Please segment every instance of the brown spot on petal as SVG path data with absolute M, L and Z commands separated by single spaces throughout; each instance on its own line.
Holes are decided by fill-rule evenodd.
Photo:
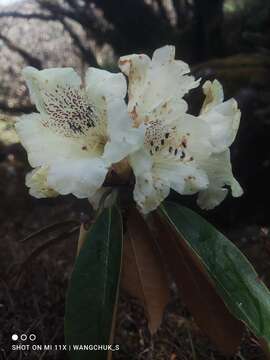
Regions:
M 135 105 L 130 113 L 130 114 L 134 120 L 136 117 L 137 119 L 138 115 L 136 109 L 136 107 Z
M 166 108 L 168 104 L 166 101 L 162 106 L 162 108 Z
M 119 64 L 122 65 L 130 64 L 132 62 L 130 60 L 126 59 L 124 60 L 119 60 Z
M 136 106 L 135 104 L 131 112 L 129 113 L 133 120 L 133 123 L 134 127 L 139 127 L 141 123 L 141 122 L 138 117 L 138 113 L 137 112 L 136 107 L 137 103 Z
M 187 140 L 184 136 L 181 143 L 181 144 L 185 149 L 187 146 Z

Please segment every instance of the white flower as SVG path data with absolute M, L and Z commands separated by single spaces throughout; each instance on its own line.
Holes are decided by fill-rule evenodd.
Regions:
M 132 122 L 129 118 L 124 100 L 126 93 L 126 80 L 121 73 L 115 74 L 94 68 L 89 68 L 86 74 L 84 89 L 80 78 L 72 68 L 50 69 L 39 71 L 28 66 L 24 71 L 25 76 L 32 100 L 40 112 L 22 116 L 15 125 L 22 143 L 28 152 L 28 158 L 32 167 L 40 169 L 28 176 L 27 181 L 33 195 L 39 197 L 51 194 L 43 185 L 57 193 L 64 194 L 72 193 L 79 198 L 92 198 L 101 187 L 111 164 L 116 163 L 140 147 L 143 136 L 143 128 L 136 129 L 132 128 Z M 37 175 L 42 171 L 44 181 L 37 181 Z M 36 188 L 39 182 L 42 188 Z
M 168 195 L 171 188 L 182 194 L 192 194 L 207 188 L 209 182 L 206 172 L 198 166 L 197 159 L 203 159 L 208 158 L 211 152 L 211 145 L 209 140 L 207 124 L 190 115 L 186 114 L 187 107 L 186 103 L 182 98 L 190 89 L 199 85 L 192 76 L 187 75 L 189 68 L 187 64 L 174 60 L 174 47 L 168 46 L 155 51 L 152 61 L 146 55 L 133 55 L 120 58 L 120 67 L 129 78 L 129 99 L 128 108 L 135 124 L 144 123 L 146 127 L 144 147 L 129 157 L 136 180 L 134 192 L 134 198 L 142 212 L 146 213 L 155 209 Z
M 147 213 L 157 208 L 168 195 L 171 188 L 181 194 L 185 195 L 200 192 L 198 202 L 203 208 L 210 208 L 216 205 L 225 198 L 227 190 L 223 189 L 223 185 L 231 185 L 234 197 L 240 195 L 240 187 L 232 176 L 228 148 L 234 139 L 239 125 L 240 113 L 234 100 L 223 103 L 223 91 L 217 82 L 205 84 L 204 89 L 207 96 L 200 116 L 196 117 L 186 113 L 188 107 L 182 97 L 191 89 L 199 85 L 192 76 L 188 75 L 189 69 L 188 65 L 182 62 L 174 60 L 174 47 L 167 46 L 155 51 L 152 61 L 145 55 L 132 55 L 121 58 L 119 64 L 122 71 L 128 76 L 129 82 L 128 94 L 129 94 L 128 108 L 135 125 L 145 124 L 146 128 L 144 143 L 141 149 L 128 157 L 136 179 L 134 191 L 134 198 L 143 213 Z
M 152 60 L 146 55 L 142 54 L 138 55 L 135 54 L 121 57 L 119 61 L 119 68 L 128 76 L 129 82 L 128 93 L 129 97 L 128 106 L 129 113 L 132 115 L 133 119 L 136 124 L 146 123 L 153 120 L 166 121 L 173 120 L 181 114 L 187 111 L 187 103 L 181 98 L 190 90 L 198 86 L 200 81 L 194 81 L 194 77 L 187 75 L 190 71 L 189 66 L 185 63 L 179 60 L 175 60 L 175 48 L 172 46 L 166 46 L 156 50 L 153 55 Z
M 230 152 L 229 147 L 234 140 L 239 126 L 241 114 L 236 101 L 233 98 L 223 102 L 224 98 L 223 90 L 221 85 L 216 79 L 212 83 L 209 81 L 205 82 L 203 89 L 206 96 L 199 118 L 208 124 L 210 129 L 210 140 L 213 148 L 211 156 L 207 159 L 203 159 L 200 163 L 201 167 L 206 171 L 209 179 L 209 185 L 207 189 L 199 192 L 198 202 L 199 206 L 205 209 L 212 209 L 221 203 L 228 193 L 228 189 L 223 186 L 230 186 L 234 197 L 238 197 L 242 195 L 243 191 L 237 180 L 233 177 L 230 159 Z

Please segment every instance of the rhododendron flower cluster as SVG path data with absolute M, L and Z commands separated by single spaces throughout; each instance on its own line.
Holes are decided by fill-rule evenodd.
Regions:
M 205 82 L 202 87 L 205 97 L 199 116 L 188 114 L 188 105 L 183 97 L 192 89 L 200 85 L 200 81 L 191 76 L 189 66 L 180 60 L 175 60 L 175 50 L 173 46 L 166 46 L 155 51 L 151 60 L 147 55 L 130 55 L 119 58 L 119 67 L 123 73 L 112 73 L 94 68 L 89 68 L 86 74 L 83 87 L 80 78 L 72 68 L 37 70 L 29 67 L 24 70 L 24 75 L 30 91 L 31 98 L 39 112 L 23 116 L 17 120 L 16 128 L 22 143 L 28 152 L 29 161 L 34 170 L 27 175 L 26 184 L 30 189 L 30 194 L 38 198 L 55 196 L 59 194 L 72 194 L 79 198 L 87 198 L 96 207 L 106 191 L 105 186 L 117 187 L 116 183 L 110 184 L 110 177 L 114 172 L 120 180 L 123 175 L 127 184 L 134 186 L 133 195 L 135 201 L 142 214 L 156 209 L 169 194 L 171 189 L 183 195 L 198 193 L 198 203 L 201 208 L 210 209 L 218 205 L 227 196 L 229 186 L 234 197 L 242 195 L 242 190 L 232 173 L 229 148 L 237 133 L 241 114 L 236 101 L 232 99 L 225 101 L 221 84 L 217 80 Z

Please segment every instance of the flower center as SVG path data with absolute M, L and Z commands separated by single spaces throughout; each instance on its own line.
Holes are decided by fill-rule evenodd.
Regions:
M 180 137 L 176 130 L 176 127 L 171 127 L 167 125 L 163 125 L 161 121 L 156 120 L 149 123 L 146 128 L 145 139 L 144 143 L 146 148 L 149 152 L 151 156 L 155 158 L 155 162 L 174 161 L 188 162 L 194 159 L 188 155 L 187 148 L 189 133 Z
M 96 107 L 82 90 L 57 85 L 55 89 L 48 91 L 50 92 L 44 91 L 42 94 L 44 109 L 47 115 L 44 117 L 42 122 L 44 126 L 63 136 L 72 138 L 81 143 L 81 150 L 85 151 L 95 156 L 103 155 L 104 147 L 108 140 L 107 133 L 107 114 L 105 108 L 101 110 Z
M 67 137 L 80 137 L 87 134 L 88 130 L 97 126 L 98 118 L 97 110 L 94 105 L 90 103 L 83 92 L 69 87 L 64 87 L 57 85 L 55 89 L 43 92 L 44 109 L 48 115 L 43 122 L 44 126 L 52 128 L 55 131 Z

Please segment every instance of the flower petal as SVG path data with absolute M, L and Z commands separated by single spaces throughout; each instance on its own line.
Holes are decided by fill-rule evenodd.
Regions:
M 183 195 L 188 195 L 193 194 L 199 191 L 208 187 L 209 183 L 207 174 L 203 170 L 198 168 L 194 162 L 188 164 L 180 163 L 176 163 L 175 166 L 166 166 L 166 162 L 162 165 L 159 164 L 158 169 L 155 170 L 159 178 L 168 183 L 169 183 L 171 188 L 177 192 Z
M 146 214 L 156 209 L 165 198 L 169 195 L 170 189 L 169 184 L 168 184 L 157 179 L 153 178 L 152 169 L 153 163 L 151 158 L 147 152 L 143 150 L 140 150 L 130 156 L 129 158 L 136 180 L 134 191 L 134 199 L 142 213 Z
M 201 112 L 200 118 L 210 126 L 211 136 L 211 141 L 215 152 L 223 152 L 231 145 L 234 140 L 239 127 L 241 113 L 238 107 L 237 103 L 233 98 L 223 103 L 223 92 L 222 87 L 216 79 L 213 83 L 206 82 L 204 86 L 204 90 L 206 97 L 206 99 Z
M 62 68 L 48 69 L 39 71 L 31 66 L 24 69 L 23 73 L 30 91 L 31 97 L 42 116 L 42 121 L 43 125 L 62 135 L 69 137 L 81 137 L 86 136 L 89 130 L 94 127 L 99 120 L 100 115 L 97 110 L 95 104 L 89 100 L 84 92 L 80 89 L 81 82 L 80 78 L 74 70 L 70 68 Z
M 203 85 L 203 90 L 205 97 L 205 98 L 201 111 L 201 113 L 205 113 L 209 112 L 212 108 L 221 103 L 224 101 L 224 95 L 223 88 L 219 81 L 215 80 L 212 82 L 208 80 Z
M 151 60 L 147 55 L 141 54 L 137 55 L 135 54 L 121 57 L 119 61 L 119 66 L 122 72 L 128 77 L 129 81 L 128 91 L 129 95 L 129 111 L 131 111 L 141 95 L 142 90 L 146 84 L 146 79 L 148 70 L 151 64 Z
M 181 61 L 174 60 L 174 47 L 170 46 L 156 50 L 151 62 L 147 56 L 137 55 L 131 55 L 120 58 L 119 65 L 122 70 L 129 76 L 129 97 L 128 110 L 140 119 L 140 122 L 144 121 L 144 117 L 166 103 L 167 105 L 167 114 L 169 114 L 173 106 L 169 106 L 171 102 L 176 103 L 171 99 L 177 99 L 181 101 L 182 97 L 191 89 L 198 86 L 199 82 L 195 81 L 193 77 L 186 74 L 190 71 L 188 65 Z M 186 111 L 186 106 L 182 101 L 182 106 Z
M 218 154 L 212 154 L 208 160 L 201 164 L 204 169 L 208 175 L 210 183 L 208 189 L 200 192 L 197 201 L 199 206 L 204 209 L 211 209 L 215 207 L 221 203 L 227 195 L 228 191 L 224 186 L 226 185 L 231 187 L 233 197 L 238 197 L 242 195 L 243 191 L 237 180 L 233 177 L 230 159 L 230 151 L 226 150 L 225 152 Z
M 37 198 L 41 198 L 54 197 L 58 196 L 58 193 L 48 186 L 47 179 L 48 173 L 48 169 L 45 167 L 39 167 L 41 168 L 37 168 L 30 172 L 26 175 L 26 185 L 29 189 L 29 194 Z
M 36 113 L 21 116 L 17 121 L 15 126 L 19 137 L 28 154 L 28 159 L 31 166 L 35 167 L 37 166 L 48 165 L 56 161 L 62 159 L 67 161 L 70 159 L 77 159 L 89 157 L 88 152 L 82 150 L 83 144 L 77 139 L 61 136 L 43 125 L 41 115 Z
M 175 61 L 175 47 L 170 45 L 167 45 L 155 50 L 153 54 L 152 61 L 152 65 L 154 66 L 156 65 L 160 66 L 168 64 L 167 63 Z M 189 72 L 189 68 L 187 64 L 185 63 L 183 63 L 184 69 L 184 73 L 185 73 Z
M 102 185 L 105 179 L 108 169 L 108 164 L 104 160 L 97 158 L 93 158 L 91 159 L 83 159 L 67 161 L 57 161 L 50 166 L 48 176 L 48 185 L 63 195 L 72 194 L 79 198 L 88 198 L 94 195 L 96 192 Z
M 112 73 L 108 71 L 92 67 L 87 69 L 85 81 L 86 83 L 86 91 L 88 95 L 91 99 L 99 97 L 114 98 L 119 98 L 123 99 L 126 95 L 127 89 L 126 79 L 122 73 Z
M 170 192 L 170 188 L 169 184 L 165 183 L 164 181 L 160 181 L 157 179 L 152 179 L 146 175 L 145 176 L 136 178 L 136 184 L 134 190 L 134 198 L 140 210 L 143 214 L 147 214 L 152 211 L 158 208 L 158 207 L 168 196 Z M 148 180 L 148 189 L 146 192 L 145 183 L 146 180 Z
M 46 106 L 46 93 L 58 94 L 59 90 L 59 96 L 62 89 L 72 88 L 78 90 L 81 84 L 81 80 L 77 73 L 71 68 L 55 68 L 42 70 L 38 70 L 33 67 L 26 67 L 23 71 L 23 75 L 25 79 L 30 92 L 31 99 L 36 106 L 38 111 L 42 112 L 47 113 Z M 59 86 L 61 88 L 56 92 L 56 91 Z
M 178 117 L 178 119 L 171 125 L 175 125 L 177 134 L 179 140 L 183 145 L 187 152 L 197 161 L 203 159 L 208 158 L 213 150 L 212 145 L 210 141 L 210 130 L 209 125 L 205 122 L 200 121 L 197 117 L 187 114 Z
M 108 122 L 107 129 L 109 140 L 106 144 L 104 150 L 103 157 L 112 163 L 115 163 L 123 159 L 123 158 L 139 149 L 143 144 L 144 140 L 144 136 L 145 130 L 143 124 L 138 128 L 132 128 L 132 121 L 129 116 L 127 112 L 126 105 L 124 101 L 119 99 L 116 99 L 108 102 Z

